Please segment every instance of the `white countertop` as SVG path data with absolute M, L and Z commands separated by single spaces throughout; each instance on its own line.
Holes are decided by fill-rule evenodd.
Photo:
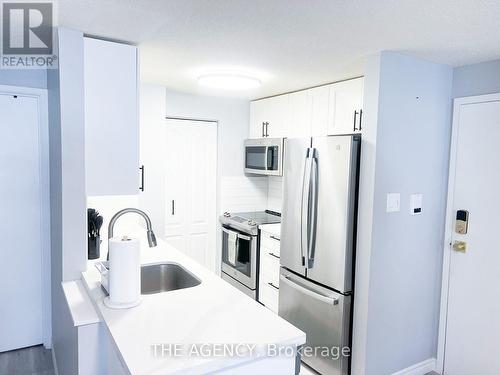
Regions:
M 81 280 L 75 280 L 73 281 L 62 282 L 62 287 L 72 318 L 74 326 L 79 326 L 96 323 L 100 322 L 100 318 L 96 311 L 87 291 Z
M 276 223 L 274 224 L 265 224 L 259 225 L 259 229 L 262 231 L 264 231 L 276 236 L 280 239 L 280 235 L 281 223 Z
M 195 287 L 149 295 L 143 295 L 141 304 L 133 309 L 113 310 L 103 304 L 104 293 L 100 287 L 99 274 L 92 266 L 83 275 L 83 280 L 97 308 L 98 313 L 106 325 L 124 365 L 133 374 L 206 373 L 254 360 L 256 357 L 232 358 L 154 357 L 152 353 L 152 344 L 179 344 L 187 346 L 194 344 L 256 344 L 261 348 L 258 357 L 265 355 L 264 349 L 270 344 L 289 345 L 295 346 L 305 343 L 305 333 L 279 317 L 179 251 L 159 240 L 156 248 L 148 249 L 143 239 L 142 263 L 173 262 L 180 264 L 201 280 L 201 284 Z

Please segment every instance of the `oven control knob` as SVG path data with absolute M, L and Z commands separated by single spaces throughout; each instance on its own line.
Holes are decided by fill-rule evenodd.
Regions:
M 225 212 L 224 211 L 223 216 L 227 218 L 231 217 L 231 214 L 229 212 Z
M 248 223 L 248 225 L 253 226 L 257 225 L 256 221 L 252 220 L 249 220 Z

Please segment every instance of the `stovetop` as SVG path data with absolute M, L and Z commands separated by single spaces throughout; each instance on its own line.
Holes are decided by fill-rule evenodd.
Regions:
M 268 210 L 264 211 L 235 213 L 231 213 L 225 212 L 220 218 L 221 223 L 223 224 L 248 233 L 256 235 L 257 234 L 258 226 L 264 224 L 272 224 L 281 222 L 281 214 Z

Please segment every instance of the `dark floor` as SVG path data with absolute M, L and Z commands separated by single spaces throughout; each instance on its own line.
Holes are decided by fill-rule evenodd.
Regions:
M 0 353 L 0 375 L 55 375 L 52 360 L 51 349 L 46 349 L 41 345 L 31 347 Z

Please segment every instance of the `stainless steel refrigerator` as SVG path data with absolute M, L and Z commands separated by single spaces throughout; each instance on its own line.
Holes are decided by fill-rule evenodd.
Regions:
M 301 360 L 322 374 L 348 374 L 350 361 L 346 355 L 335 360 L 337 348 L 351 347 L 351 312 L 353 285 L 353 273 L 360 142 L 360 135 L 345 135 L 313 138 L 285 139 L 285 147 L 282 218 L 281 232 L 279 302 L 279 315 L 304 331 L 307 336 L 305 345 L 316 349 L 316 355 L 304 352 Z M 325 356 L 326 351 L 320 352 L 321 348 L 330 348 L 330 354 Z

